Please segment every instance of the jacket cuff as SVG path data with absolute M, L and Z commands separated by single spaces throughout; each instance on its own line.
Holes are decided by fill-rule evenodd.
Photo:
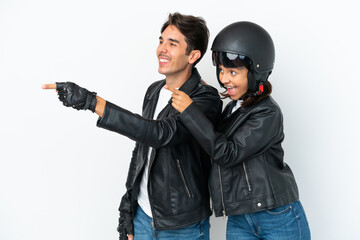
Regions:
M 179 120 L 185 124 L 189 119 L 195 119 L 197 115 L 198 116 L 203 113 L 199 110 L 194 102 L 192 102 L 182 113 L 178 115 Z
M 105 128 L 105 127 L 107 124 L 107 122 L 111 108 L 113 104 L 110 102 L 106 101 L 104 111 L 103 116 L 98 118 L 97 123 L 97 127 Z

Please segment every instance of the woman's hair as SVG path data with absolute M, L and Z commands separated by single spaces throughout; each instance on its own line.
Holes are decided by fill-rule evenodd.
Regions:
M 198 63 L 205 54 L 207 49 L 209 36 L 209 31 L 203 18 L 189 15 L 184 15 L 177 12 L 172 14 L 169 14 L 168 19 L 163 25 L 161 29 L 161 34 L 169 25 L 173 25 L 185 36 L 185 40 L 187 44 L 186 54 L 188 55 L 193 50 L 199 50 L 201 53 L 201 57 L 192 65 L 194 66 Z
M 260 95 L 252 96 L 250 91 L 248 89 L 248 92 L 243 95 L 240 99 L 245 98 L 242 100 L 244 100 L 241 106 L 243 107 L 248 106 L 254 105 L 261 101 L 263 99 L 271 94 L 272 90 L 272 86 L 270 82 L 269 81 L 265 81 L 267 82 L 264 85 L 264 90 L 262 94 Z M 228 93 L 227 95 L 226 89 L 223 93 L 220 93 L 222 97 L 222 99 L 224 99 L 228 97 L 230 97 Z

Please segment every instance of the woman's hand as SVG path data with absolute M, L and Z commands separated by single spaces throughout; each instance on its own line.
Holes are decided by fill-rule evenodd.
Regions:
M 164 88 L 172 92 L 172 105 L 175 109 L 181 113 L 193 102 L 191 98 L 185 93 L 184 92 L 174 88 L 174 87 L 169 86 L 165 85 Z

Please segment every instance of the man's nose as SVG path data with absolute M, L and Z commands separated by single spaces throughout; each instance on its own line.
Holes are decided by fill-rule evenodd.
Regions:
M 166 53 L 167 52 L 167 48 L 166 44 L 161 44 L 159 47 L 159 51 L 162 53 Z

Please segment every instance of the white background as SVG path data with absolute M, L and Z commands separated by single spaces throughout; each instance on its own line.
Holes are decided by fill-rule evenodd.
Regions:
M 1 103 L 0 134 L 0 240 L 7 240 L 82 240 L 117 239 L 118 204 L 123 193 L 132 149 L 135 144 L 130 139 L 96 127 L 96 114 L 63 107 L 54 91 L 41 90 L 41 84 L 59 81 L 72 81 L 133 112 L 140 113 L 143 96 L 148 85 L 162 77 L 157 71 L 156 49 L 161 26 L 169 14 L 176 11 L 204 17 L 211 32 L 209 47 L 217 33 L 225 26 L 235 21 L 246 20 L 256 22 L 269 31 L 276 45 L 276 64 L 270 80 L 274 87 L 273 95 L 282 108 L 285 121 L 285 159 L 294 172 L 299 186 L 301 199 L 306 211 L 314 239 L 358 239 L 359 195 L 360 172 L 359 159 L 360 111 L 358 94 L 360 88 L 359 59 L 359 4 L 357 0 L 329 1 L 264 1 L 193 1 L 175 1 L 55 0 L 0 0 L 0 97 Z M 197 67 L 205 81 L 218 88 L 209 50 Z M 225 240 L 225 219 L 211 217 L 211 239 Z

